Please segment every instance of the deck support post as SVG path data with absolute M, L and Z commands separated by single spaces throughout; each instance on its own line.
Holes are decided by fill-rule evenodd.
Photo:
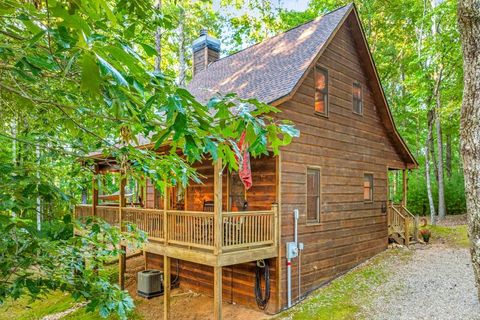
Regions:
M 119 267 L 119 285 L 122 290 L 126 289 L 125 288 L 125 280 L 126 260 L 126 246 L 120 245 L 120 250 L 122 251 L 119 255 L 119 261 L 118 259 Z
M 222 159 L 219 158 L 214 164 L 214 247 L 215 245 L 214 253 L 217 255 L 221 253 L 223 236 L 222 214 Z
M 126 206 L 125 192 L 126 180 L 126 175 L 124 171 L 120 171 L 120 175 L 119 198 L 119 206 L 118 219 L 119 227 L 121 231 L 123 230 L 122 221 L 122 208 Z M 119 255 L 119 285 L 122 290 L 126 289 L 125 288 L 125 280 L 126 258 L 126 246 L 124 246 L 120 243 L 119 245 L 122 252 Z
M 216 320 L 221 320 L 222 318 L 222 267 L 220 266 L 214 266 L 214 317 L 212 317 Z
M 407 180 L 407 171 L 408 170 L 404 169 L 402 171 L 402 189 L 403 195 L 402 200 L 402 204 L 405 208 L 407 205 L 407 191 L 408 187 Z
M 164 320 L 168 320 L 169 319 L 170 309 L 170 300 L 171 278 L 171 274 L 170 261 L 171 261 L 170 257 L 164 255 L 164 260 L 163 264 L 164 272 L 164 284 L 163 282 L 164 288 Z

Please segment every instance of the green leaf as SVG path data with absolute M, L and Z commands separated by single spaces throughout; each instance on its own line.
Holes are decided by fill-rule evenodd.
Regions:
M 101 66 L 108 73 L 115 79 L 118 84 L 128 87 L 128 83 L 118 70 L 116 70 L 113 66 L 100 56 L 97 54 L 95 54 Z
M 141 42 L 137 43 L 140 45 L 148 56 L 153 57 L 157 56 L 157 52 L 156 49 L 149 45 L 144 43 L 139 43 Z
M 98 66 L 92 54 L 88 53 L 85 53 L 82 58 L 81 64 L 82 68 L 81 81 L 81 86 L 82 90 L 88 91 L 92 94 L 98 94 L 100 87 L 100 75 Z

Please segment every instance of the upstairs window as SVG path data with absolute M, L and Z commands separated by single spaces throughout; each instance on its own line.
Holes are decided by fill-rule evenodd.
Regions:
M 364 199 L 365 202 L 372 202 L 373 200 L 373 174 L 365 173 L 364 176 L 364 185 L 363 189 Z
M 320 170 L 318 169 L 309 168 L 307 171 L 307 223 L 316 223 L 320 222 Z
M 358 82 L 354 82 L 353 85 L 353 112 L 359 114 L 363 114 L 362 87 L 360 83 Z
M 328 115 L 328 71 L 325 69 L 317 66 L 314 73 L 315 89 L 315 112 L 322 115 Z

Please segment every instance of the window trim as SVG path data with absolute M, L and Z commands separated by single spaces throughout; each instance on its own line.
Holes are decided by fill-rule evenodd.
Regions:
M 353 82 L 352 87 L 352 110 L 354 114 L 361 115 L 363 116 L 364 103 L 363 100 L 363 86 L 360 82 L 360 81 L 357 80 Z M 356 85 L 359 86 L 360 90 L 360 112 L 357 112 L 355 109 L 355 103 L 356 99 L 354 93 L 354 89 Z
M 319 65 L 315 65 L 314 70 L 314 104 L 313 109 L 315 114 L 321 116 L 325 117 L 329 117 L 329 104 L 330 100 L 329 95 L 330 90 L 329 71 L 326 67 Z M 320 112 L 315 110 L 316 96 L 315 98 L 317 89 L 316 84 L 317 70 L 321 70 L 325 72 L 326 76 L 326 88 L 324 89 L 326 92 L 326 97 L 325 112 Z
M 321 167 L 315 166 L 307 166 L 306 168 L 305 175 L 306 181 L 305 188 L 306 192 L 305 197 L 306 202 L 305 203 L 305 217 L 306 225 L 317 225 L 321 223 L 321 217 L 322 209 L 321 211 L 322 203 L 322 188 L 321 184 L 322 178 L 322 173 L 321 175 L 322 170 Z M 318 186 L 319 190 L 318 191 L 317 218 L 314 220 L 309 220 L 308 217 L 308 173 L 310 170 L 319 172 L 318 173 Z
M 369 175 L 370 177 L 371 175 L 371 180 L 370 193 L 371 199 L 368 199 L 368 200 L 364 198 L 363 201 L 365 203 L 373 203 L 374 201 L 374 177 L 375 177 L 373 172 L 364 172 L 363 177 L 362 183 L 363 187 L 362 189 L 363 191 L 362 193 L 364 196 L 365 192 L 365 186 L 363 185 L 365 181 L 365 176 Z

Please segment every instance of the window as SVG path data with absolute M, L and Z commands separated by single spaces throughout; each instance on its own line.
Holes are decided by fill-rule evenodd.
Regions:
M 360 83 L 358 82 L 354 82 L 353 85 L 353 112 L 357 113 L 358 114 L 362 114 L 363 112 L 362 93 L 362 87 Z
M 307 171 L 307 223 L 313 223 L 320 222 L 320 170 L 318 169 L 309 168 Z
M 364 197 L 364 201 L 367 202 L 372 202 L 373 200 L 373 174 L 364 173 L 364 192 L 363 190 Z
M 314 75 L 315 87 L 315 112 L 319 114 L 326 115 L 328 114 L 328 73 L 326 69 L 316 66 Z

